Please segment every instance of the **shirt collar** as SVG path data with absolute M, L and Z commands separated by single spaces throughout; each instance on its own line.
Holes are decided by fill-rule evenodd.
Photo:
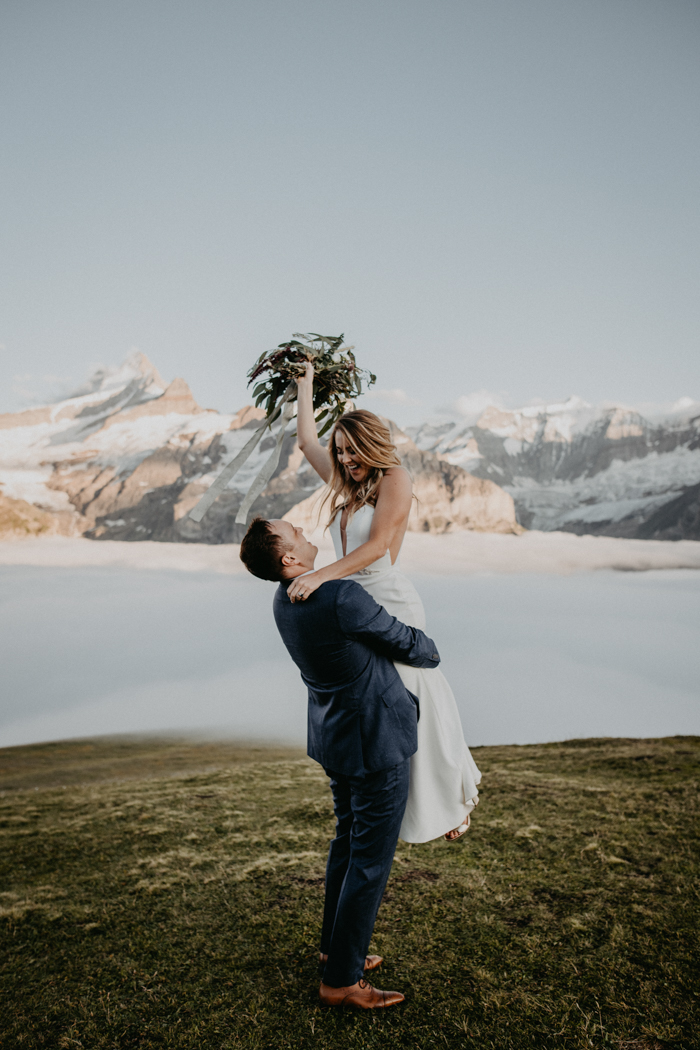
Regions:
M 279 582 L 283 585 L 288 586 L 295 580 L 307 575 L 309 575 L 316 571 L 314 567 L 313 569 L 307 571 L 294 578 L 282 580 Z

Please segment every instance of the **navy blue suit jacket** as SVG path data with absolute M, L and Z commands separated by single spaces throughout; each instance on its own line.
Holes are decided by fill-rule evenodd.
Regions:
M 405 688 L 392 660 L 423 668 L 435 667 L 441 662 L 436 646 L 421 630 L 407 626 L 391 615 L 354 581 L 342 580 L 325 582 L 303 602 L 291 603 L 286 591 L 291 581 L 281 582 L 272 605 L 279 633 L 308 688 L 308 755 L 327 769 L 350 776 L 394 767 L 417 751 L 417 698 Z

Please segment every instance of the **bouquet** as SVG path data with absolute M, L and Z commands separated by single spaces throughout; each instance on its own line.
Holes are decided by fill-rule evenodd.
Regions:
M 307 335 L 296 333 L 290 341 L 281 344 L 273 351 L 262 354 L 248 374 L 249 385 L 268 372 L 266 377 L 253 388 L 256 408 L 265 403 L 266 419 L 272 415 L 289 384 L 304 374 L 307 361 L 314 365 L 314 395 L 313 399 L 316 423 L 325 420 L 318 437 L 325 434 L 346 409 L 348 403 L 361 394 L 363 380 L 371 387 L 376 381 L 376 375 L 358 368 L 352 346 L 343 346 L 344 335 L 330 337 L 311 333 Z M 295 390 L 290 399 L 295 400 Z
M 248 373 L 249 385 L 259 379 L 253 390 L 256 408 L 265 405 L 265 417 L 246 445 L 223 469 L 190 513 L 190 519 L 200 522 L 208 509 L 249 457 L 266 432 L 281 415 L 282 419 L 274 449 L 252 484 L 237 513 L 236 523 L 245 524 L 250 508 L 270 480 L 278 464 L 287 424 L 293 415 L 292 404 L 297 395 L 296 380 L 304 374 L 307 362 L 314 365 L 314 382 L 313 405 L 317 424 L 322 423 L 319 437 L 326 433 L 357 396 L 361 395 L 363 380 L 369 387 L 377 381 L 374 374 L 358 368 L 352 346 L 343 346 L 344 335 L 332 337 L 311 333 L 304 335 L 297 333 L 290 340 L 279 345 L 275 350 L 262 354 Z

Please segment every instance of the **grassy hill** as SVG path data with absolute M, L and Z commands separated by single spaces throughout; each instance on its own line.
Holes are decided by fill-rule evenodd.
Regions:
M 468 835 L 457 844 L 400 845 L 372 946 L 387 959 L 374 984 L 406 993 L 407 1004 L 382 1013 L 323 1010 L 317 1004 L 317 941 L 322 905 L 324 858 L 333 824 L 324 772 L 297 750 L 149 740 L 101 739 L 0 750 L 0 971 L 2 1006 L 0 1048 L 166 1048 L 170 1050 L 403 1047 L 520 1048 L 695 1048 L 700 1028 L 698 942 L 698 794 L 700 738 L 655 740 L 584 740 L 551 745 L 476 748 L 475 756 L 484 773 L 482 800 Z

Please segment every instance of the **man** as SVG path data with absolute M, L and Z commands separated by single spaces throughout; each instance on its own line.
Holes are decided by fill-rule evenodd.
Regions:
M 292 579 L 313 571 L 317 548 L 306 540 L 301 529 L 283 520 L 254 519 L 241 545 L 240 556 L 250 572 L 263 579 L 280 581 L 272 606 L 278 630 L 308 689 L 308 755 L 322 765 L 330 779 L 336 818 L 336 835 L 330 846 L 326 871 L 325 901 L 320 950 L 324 971 L 319 995 L 323 1005 L 352 1005 L 367 1009 L 390 1006 L 403 1001 L 403 994 L 375 989 L 364 980 L 363 973 L 382 964 L 381 956 L 367 956 L 376 917 L 391 867 L 408 793 L 410 757 L 417 749 L 418 699 L 405 689 L 392 660 L 418 667 L 436 667 L 441 659 L 432 640 L 393 617 L 353 580 L 327 581 L 300 603 L 291 603 L 286 590 Z

